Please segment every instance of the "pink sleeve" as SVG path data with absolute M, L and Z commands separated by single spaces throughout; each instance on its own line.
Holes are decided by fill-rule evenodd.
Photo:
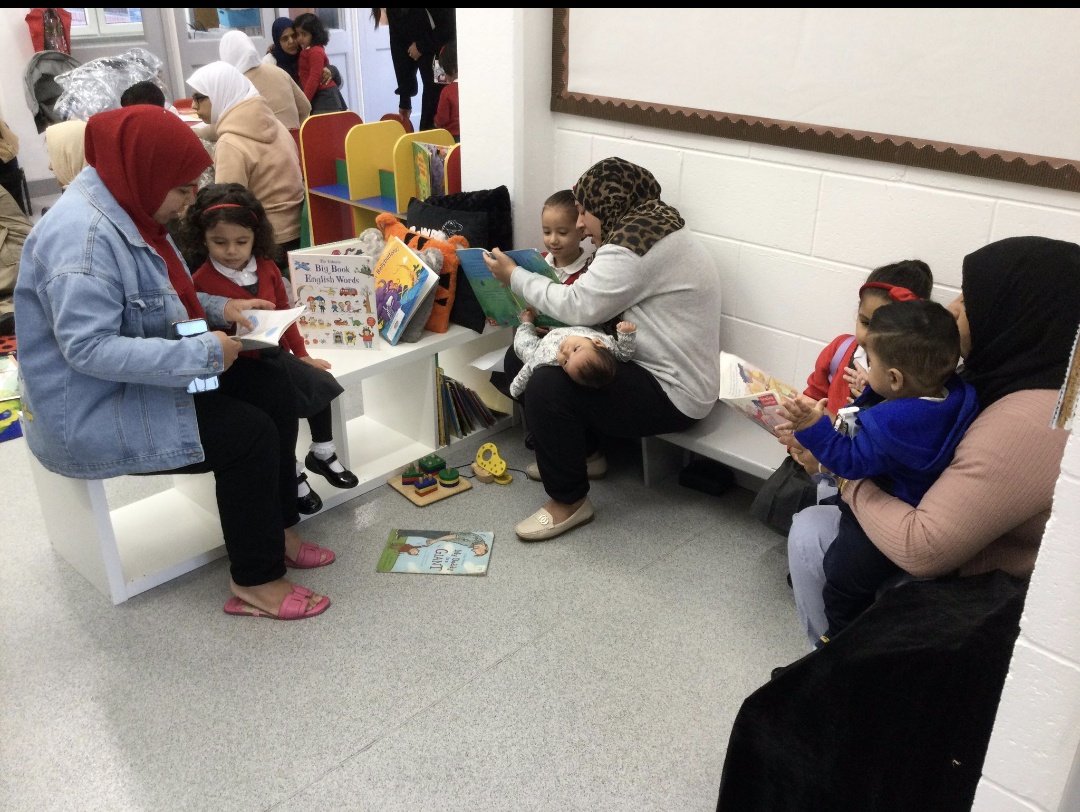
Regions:
M 844 498 L 875 545 L 900 568 L 917 577 L 934 577 L 950 573 L 984 553 L 984 549 L 1016 529 L 1049 512 L 1068 433 L 1048 427 L 1058 393 L 1051 390 L 1023 390 L 996 401 L 976 419 L 963 438 L 951 463 L 915 508 L 886 493 L 869 480 L 858 481 L 845 489 Z M 1003 561 L 999 566 L 1015 573 L 1016 568 Z M 1033 565 L 1034 551 L 1023 559 Z

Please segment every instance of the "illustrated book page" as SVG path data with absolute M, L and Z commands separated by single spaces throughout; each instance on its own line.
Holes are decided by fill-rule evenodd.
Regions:
M 380 342 L 375 314 L 375 281 L 372 274 L 375 258 L 362 253 L 357 240 L 347 240 L 289 252 L 290 274 L 295 304 L 305 309 L 297 323 L 305 344 L 312 349 L 378 349 Z
M 241 342 L 245 350 L 272 348 L 278 346 L 284 333 L 292 324 L 298 320 L 304 311 L 304 307 L 296 307 L 286 310 L 262 310 L 248 309 L 240 312 L 251 322 L 251 328 L 242 332 L 238 329 L 236 336 Z
M 775 427 L 788 421 L 779 411 L 781 398 L 797 398 L 801 392 L 785 382 L 777 379 L 735 355 L 721 351 L 721 380 L 719 400 L 743 413 L 774 435 L 778 434 Z
M 479 248 L 457 249 L 461 268 L 489 322 L 494 325 L 517 327 L 520 323 L 518 316 L 528 305 L 509 288 L 496 279 L 484 262 L 483 256 L 485 249 Z M 536 249 L 515 249 L 506 252 L 519 266 L 531 272 L 541 274 L 556 284 L 561 284 L 557 274 Z M 538 312 L 535 322 L 538 327 L 551 327 L 566 326 L 561 322 Z
M 460 575 L 485 575 L 489 565 L 494 535 L 492 531 L 460 531 L 392 529 L 387 542 L 378 560 L 376 571 L 424 574 Z
M 374 272 L 376 291 L 376 315 L 379 334 L 393 345 L 397 345 L 407 325 L 426 297 L 438 283 L 438 275 L 413 251 L 397 237 L 389 237 L 385 248 L 375 263 Z

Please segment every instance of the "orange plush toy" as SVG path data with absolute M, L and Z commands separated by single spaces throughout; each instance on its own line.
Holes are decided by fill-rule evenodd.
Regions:
M 393 214 L 384 213 L 377 216 L 376 225 L 385 240 L 395 236 L 418 253 L 422 250 L 436 248 L 443 255 L 443 266 L 439 273 L 439 282 L 433 307 L 424 329 L 438 333 L 446 333 L 449 327 L 449 318 L 457 290 L 459 261 L 455 249 L 469 247 L 468 241 L 463 237 L 456 235 L 444 240 L 429 237 L 409 228 L 398 220 Z

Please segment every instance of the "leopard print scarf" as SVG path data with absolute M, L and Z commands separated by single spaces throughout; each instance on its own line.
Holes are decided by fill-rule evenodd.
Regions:
M 659 240 L 683 227 L 686 223 L 677 210 L 660 200 L 661 187 L 649 171 L 621 158 L 611 157 L 597 162 L 581 176 L 574 188 L 575 199 L 590 213 L 597 217 L 601 224 L 601 243 L 622 246 L 642 257 Z

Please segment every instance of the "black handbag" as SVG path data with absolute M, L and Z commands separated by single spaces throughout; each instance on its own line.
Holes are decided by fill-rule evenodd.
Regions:
M 793 458 L 788 456 L 765 482 L 754 498 L 750 509 L 752 515 L 768 527 L 786 537 L 790 529 L 793 515 L 807 507 L 817 504 L 817 484 Z

